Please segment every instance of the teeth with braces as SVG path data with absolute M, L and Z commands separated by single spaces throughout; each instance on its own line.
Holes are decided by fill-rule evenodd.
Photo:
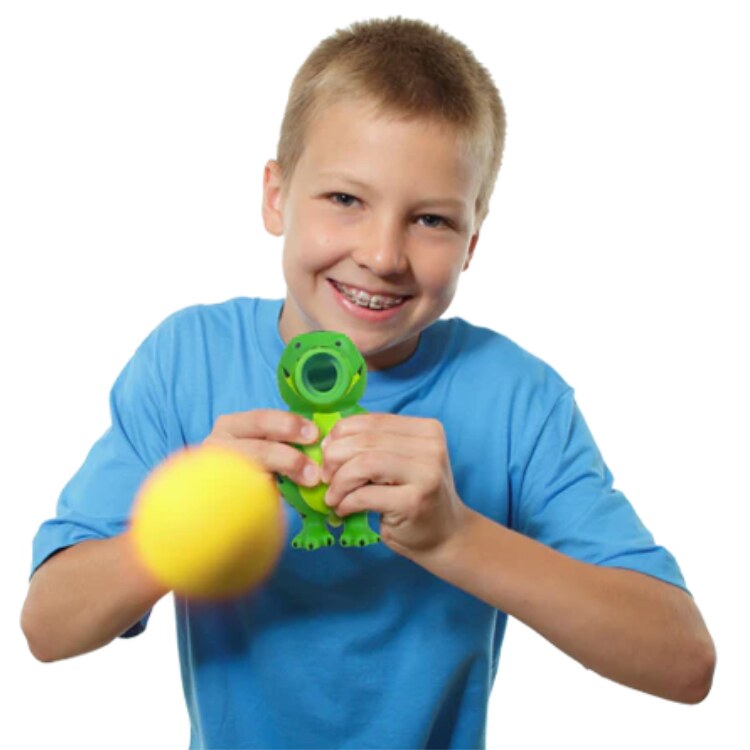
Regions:
M 336 288 L 349 300 L 360 306 L 372 309 L 385 309 L 399 305 L 405 299 L 404 297 L 388 298 L 378 294 L 372 295 L 372 297 L 366 292 L 362 290 L 353 290 L 339 283 L 335 283 Z

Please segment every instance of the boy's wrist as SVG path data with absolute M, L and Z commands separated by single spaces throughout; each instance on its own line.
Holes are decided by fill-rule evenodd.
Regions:
M 468 506 L 461 502 L 460 508 L 450 534 L 438 545 L 429 549 L 410 555 L 410 559 L 422 567 L 440 577 L 449 580 L 448 572 L 455 569 L 456 565 L 465 555 L 465 551 L 479 514 Z
M 138 554 L 131 529 L 116 537 L 123 561 L 126 567 L 128 579 L 132 586 L 141 592 L 145 599 L 154 601 L 154 603 L 170 592 L 171 589 L 159 582 L 147 568 Z

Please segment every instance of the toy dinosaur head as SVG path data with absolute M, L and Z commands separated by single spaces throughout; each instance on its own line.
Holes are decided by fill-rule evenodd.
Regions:
M 297 336 L 290 340 L 281 357 L 277 370 L 277 377 L 280 394 L 292 411 L 337 412 L 356 404 L 365 392 L 367 368 L 363 357 L 350 339 L 345 334 L 329 331 L 314 331 Z

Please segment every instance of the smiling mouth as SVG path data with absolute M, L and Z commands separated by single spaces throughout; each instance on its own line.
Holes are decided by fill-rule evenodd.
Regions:
M 399 306 L 408 299 L 410 299 L 412 295 L 397 296 L 388 294 L 376 293 L 372 293 L 356 287 L 351 287 L 330 278 L 326 280 L 333 286 L 347 299 L 351 302 L 365 308 L 381 310 Z

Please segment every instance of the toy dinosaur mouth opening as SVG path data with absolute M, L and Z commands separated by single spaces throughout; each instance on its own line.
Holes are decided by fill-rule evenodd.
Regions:
M 333 331 L 312 331 L 294 338 L 289 342 L 277 368 L 277 379 L 281 396 L 292 409 L 302 413 L 331 413 L 352 408 L 365 389 L 367 376 L 365 361 L 353 343 L 345 334 Z
M 294 382 L 293 387 L 300 397 L 304 399 L 310 405 L 323 410 L 336 404 L 345 396 L 352 383 L 352 377 L 351 368 L 339 353 L 319 348 L 310 351 L 302 356 L 297 365 L 293 378 Z
M 312 391 L 323 393 L 328 393 L 335 386 L 340 374 L 340 367 L 337 359 L 333 356 L 324 352 L 317 352 L 310 357 L 304 364 L 302 371 L 303 382 L 306 388 Z

